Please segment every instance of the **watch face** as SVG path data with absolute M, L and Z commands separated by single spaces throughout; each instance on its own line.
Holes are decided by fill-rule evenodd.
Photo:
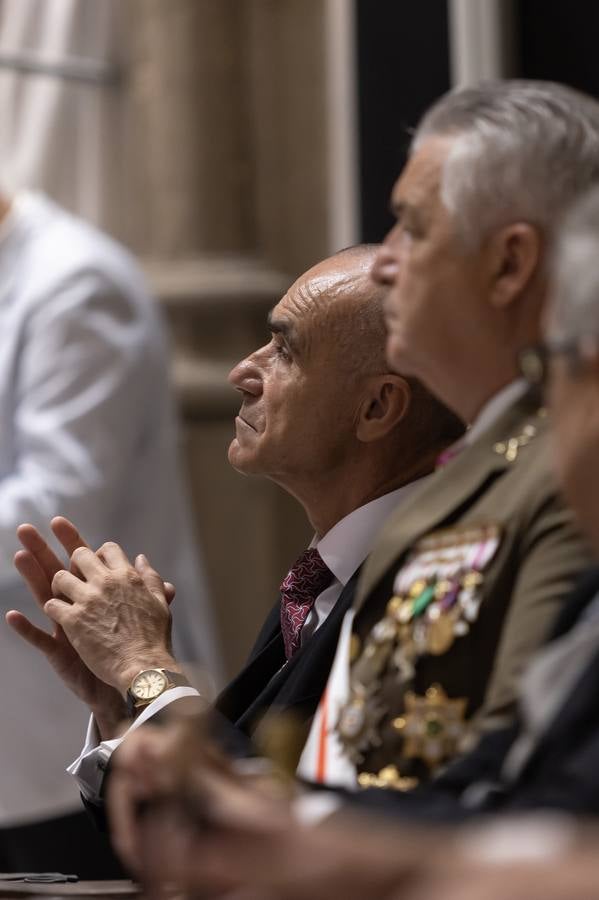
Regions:
M 161 672 L 157 670 L 147 670 L 137 675 L 132 684 L 131 688 L 131 692 L 138 700 L 151 700 L 159 696 L 165 689 L 168 683 L 166 676 Z

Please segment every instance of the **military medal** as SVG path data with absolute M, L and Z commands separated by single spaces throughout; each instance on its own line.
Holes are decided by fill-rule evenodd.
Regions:
M 392 662 L 397 672 L 397 677 L 400 684 L 406 684 L 412 681 L 415 673 L 414 665 L 414 661 L 416 657 L 416 650 L 413 644 L 407 646 L 400 645 L 393 656 Z
M 393 594 L 388 602 L 384 615 L 371 629 L 358 656 L 352 656 L 349 699 L 340 712 L 336 728 L 339 739 L 350 759 L 358 765 L 369 750 L 381 744 L 380 727 L 388 712 L 381 699 L 381 679 L 389 665 L 400 690 L 412 684 L 418 658 L 426 654 L 440 656 L 448 652 L 455 641 L 468 633 L 479 614 L 485 570 L 499 547 L 500 533 L 496 524 L 444 530 L 427 536 L 418 542 L 395 578 Z M 406 694 L 406 714 L 394 720 L 393 727 L 404 739 L 407 756 L 423 759 L 431 768 L 452 753 L 455 742 L 464 729 L 465 699 L 449 700 L 440 686 L 434 685 L 423 698 L 411 693 Z M 368 777 L 385 780 L 380 774 Z M 401 775 L 393 778 L 399 783 Z
M 441 655 L 446 652 L 452 646 L 454 638 L 454 624 L 449 616 L 440 614 L 436 619 L 429 624 L 427 642 L 427 651 L 433 655 Z
M 398 617 L 399 611 L 405 601 L 401 596 L 395 595 L 389 600 L 387 605 L 386 612 L 387 615 L 392 617 L 399 621 Z
M 361 648 L 361 644 L 359 636 L 353 632 L 350 639 L 350 645 L 349 654 L 350 664 L 356 661 L 359 656 Z
M 335 728 L 348 756 L 356 765 L 363 761 L 365 752 L 369 749 L 380 745 L 381 739 L 378 729 L 379 723 L 383 716 L 385 711 L 375 696 L 375 691 L 380 685 L 371 685 L 371 691 L 365 691 L 362 685 L 362 693 L 354 686 L 350 699 L 341 709 Z
M 339 723 L 339 729 L 343 736 L 350 740 L 355 740 L 362 732 L 366 723 L 365 702 L 365 697 L 354 697 L 350 703 L 344 708 L 340 716 Z
M 397 634 L 397 625 L 391 617 L 385 617 L 378 622 L 373 628 L 371 633 L 373 641 L 377 644 L 381 645 L 394 640 Z
M 434 579 L 432 583 L 428 584 L 418 595 L 414 601 L 412 616 L 416 618 L 422 614 L 426 609 L 435 596 L 435 587 L 436 583 Z
M 496 443 L 493 448 L 495 453 L 504 457 L 507 462 L 511 463 L 515 462 L 521 449 L 529 444 L 537 434 L 538 430 L 537 426 L 532 423 L 528 423 L 524 428 L 521 433 L 506 440 Z M 539 417 L 543 418 L 541 411 L 539 411 Z
M 440 685 L 431 685 L 423 698 L 409 691 L 405 697 L 405 715 L 395 719 L 391 725 L 404 737 L 403 753 L 409 758 L 423 759 L 432 769 L 445 759 L 455 754 L 459 748 L 459 744 L 466 731 L 464 718 L 468 701 L 464 698 L 450 699 Z
M 395 765 L 389 765 L 380 770 L 377 774 L 371 773 L 363 772 L 358 775 L 358 783 L 360 787 L 364 789 L 371 788 L 380 788 L 397 790 L 403 792 L 411 790 L 418 785 L 418 779 L 411 777 L 403 777 Z
M 387 612 L 403 626 L 410 626 L 418 654 L 427 653 L 441 655 L 450 649 L 455 639 L 467 634 L 471 625 L 477 619 L 482 595 L 483 571 L 492 558 L 499 544 L 499 529 L 494 525 L 480 527 L 474 526 L 462 530 L 450 529 L 430 535 L 418 543 L 407 562 L 398 573 L 394 586 L 395 592 Z M 401 627 L 398 635 L 402 638 Z

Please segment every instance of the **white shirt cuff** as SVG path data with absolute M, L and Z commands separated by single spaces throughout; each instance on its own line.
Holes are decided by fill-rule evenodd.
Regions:
M 544 811 L 499 816 L 483 822 L 478 822 L 474 827 L 465 825 L 458 834 L 457 847 L 468 862 L 487 865 L 514 865 L 520 863 L 542 863 L 548 860 L 553 860 L 570 851 L 578 835 L 576 820 L 569 814 L 548 810 Z
M 293 802 L 292 807 L 294 816 L 301 825 L 308 826 L 315 826 L 321 823 L 331 815 L 340 809 L 343 804 L 339 797 L 334 792 L 324 791 L 311 792 L 298 796 Z
M 201 696 L 196 689 L 188 686 L 177 686 L 167 690 L 145 708 L 120 737 L 100 742 L 98 731 L 94 717 L 90 717 L 84 745 L 78 757 L 68 766 L 66 771 L 74 776 L 85 799 L 96 804 L 101 803 L 101 793 L 104 776 L 110 757 L 114 751 L 129 734 L 170 704 L 185 697 Z

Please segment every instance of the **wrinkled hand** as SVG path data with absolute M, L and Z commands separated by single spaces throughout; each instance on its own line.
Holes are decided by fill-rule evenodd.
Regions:
M 456 827 L 399 827 L 370 815 L 350 816 L 313 827 L 298 825 L 284 796 L 256 787 L 252 779 L 241 777 L 204 738 L 196 723 L 174 723 L 165 728 L 144 726 L 128 737 L 114 756 L 108 801 L 114 843 L 122 858 L 154 897 L 169 897 L 177 890 L 187 896 L 218 897 L 222 900 L 426 900 L 561 900 L 566 897 L 594 900 L 598 891 L 597 830 L 591 827 L 564 856 L 533 863 L 483 863 L 464 855 L 464 838 Z M 140 803 L 146 807 L 140 816 Z
M 96 677 L 83 662 L 68 640 L 61 626 L 55 623 L 52 633 L 48 633 L 34 624 L 19 611 L 11 610 L 6 615 L 6 621 L 23 639 L 45 655 L 52 667 L 68 688 L 92 710 L 104 725 L 100 730 L 104 734 L 107 729 L 112 730 L 124 716 L 125 710 L 122 698 L 115 689 Z M 52 580 L 55 574 L 64 568 L 63 564 L 34 527 L 25 523 L 16 530 L 24 549 L 15 554 L 15 565 L 42 610 L 52 597 Z M 57 517 L 51 521 L 52 530 L 70 556 L 76 549 L 88 546 L 73 524 L 61 517 Z
M 173 718 L 167 726 L 160 727 L 145 725 L 129 735 L 112 757 L 111 774 L 108 784 L 108 810 L 113 844 L 127 867 L 151 890 L 152 896 L 160 896 L 162 886 L 175 884 L 185 890 L 201 878 L 202 890 L 220 891 L 237 885 L 236 875 L 222 869 L 219 862 L 214 869 L 212 856 L 201 851 L 201 873 L 191 863 L 191 859 L 215 833 L 243 843 L 246 835 L 268 823 L 264 840 L 285 826 L 289 818 L 289 808 L 274 785 L 265 786 L 258 779 L 237 774 L 232 763 L 203 735 L 200 718 Z
M 135 674 L 145 667 L 160 666 L 178 669 L 170 651 L 171 616 L 162 579 L 141 556 L 140 561 L 144 576 L 131 564 L 122 549 L 115 543 L 107 542 L 95 553 L 87 547 L 79 547 L 72 554 L 71 561 L 81 575 L 61 569 L 53 576 L 51 588 L 53 596 L 44 606 L 45 614 L 62 628 L 70 643 L 85 664 L 96 677 L 115 688 L 123 695 Z
M 128 869 L 142 873 L 144 866 L 144 834 L 150 814 L 142 821 L 139 815 L 140 803 L 163 819 L 167 810 L 186 824 L 179 831 L 193 833 L 206 812 L 204 808 L 205 796 L 202 785 L 203 778 L 220 778 L 230 773 L 231 763 L 204 737 L 202 716 L 187 717 L 171 711 L 171 722 L 158 726 L 146 724 L 129 734 L 112 757 L 108 796 L 108 807 L 112 839 Z
M 125 716 L 125 705 L 120 693 L 112 686 L 92 672 L 69 641 L 62 627 L 56 621 L 51 634 L 36 626 L 21 613 L 12 609 L 6 616 L 7 622 L 21 637 L 45 655 L 54 669 L 69 689 L 89 706 L 96 716 L 102 736 L 107 736 Z M 51 584 L 56 574 L 64 569 L 63 564 L 32 525 L 23 525 L 16 531 L 24 548 L 15 555 L 15 565 L 42 610 L 46 611 L 46 604 L 56 595 Z M 70 557 L 77 549 L 89 547 L 74 525 L 63 517 L 55 517 L 51 523 L 53 532 Z M 153 584 L 157 576 L 143 557 L 138 557 L 135 564 L 138 574 Z M 172 584 L 163 584 L 164 593 L 170 603 L 175 593 Z M 73 575 L 80 575 L 75 565 L 70 565 Z

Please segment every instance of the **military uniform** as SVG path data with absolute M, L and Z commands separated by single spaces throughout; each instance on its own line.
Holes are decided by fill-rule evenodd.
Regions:
M 345 755 L 357 766 L 359 785 L 408 789 L 464 748 L 474 726 L 502 722 L 512 711 L 519 676 L 529 656 L 544 639 L 565 596 L 590 554 L 561 498 L 551 471 L 548 420 L 531 394 L 525 394 L 460 454 L 444 466 L 387 521 L 361 576 L 355 598 L 349 693 L 332 723 Z

